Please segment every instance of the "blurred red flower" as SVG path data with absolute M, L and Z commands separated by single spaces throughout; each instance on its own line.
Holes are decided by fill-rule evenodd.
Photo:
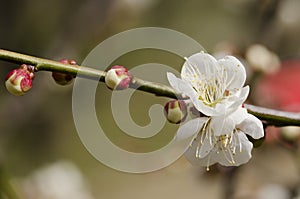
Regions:
M 255 103 L 259 105 L 271 108 L 287 111 L 296 112 L 300 112 L 300 60 L 288 60 L 281 63 L 281 69 L 277 72 L 273 74 L 266 74 L 262 76 L 260 80 L 256 82 L 256 86 L 253 94 L 254 94 Z M 266 130 L 266 141 L 272 141 L 277 140 L 282 141 L 281 137 L 285 135 L 279 128 L 272 127 L 268 127 Z
M 256 103 L 262 106 L 279 109 L 287 111 L 291 111 L 296 112 L 300 111 L 300 60 L 288 60 L 281 63 L 281 69 L 277 73 L 264 75 L 258 82 L 254 92 Z

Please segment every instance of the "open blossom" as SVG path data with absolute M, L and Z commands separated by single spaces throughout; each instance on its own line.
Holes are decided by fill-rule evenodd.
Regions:
M 243 87 L 246 79 L 246 74 L 244 66 L 239 60 L 232 56 L 227 56 L 222 59 L 218 60 L 206 53 L 202 52 L 195 54 L 186 59 L 181 71 L 181 78 L 177 78 L 173 73 L 167 73 L 168 80 L 173 88 L 189 97 L 196 109 L 207 116 L 219 116 L 231 113 L 245 101 L 249 93 L 249 86 Z
M 224 122 L 227 115 L 235 111 L 239 107 L 241 106 L 248 96 L 249 92 L 249 86 L 243 87 L 246 79 L 246 72 L 244 66 L 239 60 L 232 56 L 227 56 L 222 59 L 217 60 L 212 56 L 203 52 L 195 54 L 186 59 L 181 71 L 181 79 L 176 77 L 171 73 L 167 73 L 168 80 L 173 88 L 179 92 L 188 96 L 196 109 L 203 114 L 207 116 L 214 116 L 214 121 L 211 125 L 214 130 L 216 135 L 222 134 L 222 130 L 224 127 Z
M 242 104 L 246 99 L 249 93 L 249 86 L 243 87 L 246 79 L 246 74 L 244 66 L 239 60 L 232 56 L 227 56 L 222 59 L 217 60 L 207 53 L 202 52 L 193 55 L 186 59 L 181 71 L 181 78 L 177 78 L 174 74 L 170 73 L 166 74 L 172 87 L 179 92 L 184 94 L 189 97 L 193 105 L 201 114 L 197 117 L 189 121 L 178 129 L 176 139 L 180 140 L 190 138 L 191 140 L 191 146 L 186 152 L 186 156 L 191 163 L 208 167 L 213 164 L 219 163 L 225 166 L 238 166 L 247 162 L 251 157 L 252 144 L 248 139 L 246 135 L 247 134 L 255 139 L 258 139 L 264 136 L 263 127 L 262 122 L 251 114 L 248 114 L 246 109 L 242 108 Z
M 251 114 L 248 114 L 246 109 L 241 107 L 226 117 L 224 127 L 222 134 L 216 135 L 212 124 L 215 122 L 213 117 L 201 117 L 191 120 L 182 126 L 178 131 L 175 139 L 184 139 L 187 137 L 191 137 L 191 144 L 185 155 L 189 161 L 193 164 L 201 166 L 206 166 L 208 171 L 210 165 L 217 163 L 226 166 L 237 166 L 246 163 L 250 160 L 253 146 L 251 142 L 247 138 L 246 134 L 256 139 L 258 139 L 264 136 L 263 126 L 261 121 Z

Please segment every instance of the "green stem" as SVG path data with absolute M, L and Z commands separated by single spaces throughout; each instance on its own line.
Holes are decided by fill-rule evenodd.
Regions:
M 88 67 L 82 66 L 78 66 L 63 64 L 59 62 L 51 60 L 36 57 L 14 52 L 0 49 L 0 60 L 2 60 L 19 64 L 27 64 L 35 66 L 36 71 L 44 71 L 59 72 L 72 75 L 79 77 L 84 78 L 95 80 L 102 82 L 104 82 L 106 73 L 102 71 Z M 247 108 L 249 113 L 253 114 L 260 119 L 266 122 L 267 125 L 283 126 L 287 126 L 291 125 L 296 126 L 300 126 L 300 113 L 294 113 L 281 111 L 245 104 L 245 108 Z M 175 92 L 175 90 L 168 86 L 158 83 L 147 81 L 134 77 L 134 78 L 130 86 L 131 88 L 154 94 L 158 96 L 162 96 L 172 98 L 182 98 L 186 97 L 179 93 Z
M 51 60 L 36 57 L 14 52 L 0 49 L 0 60 L 2 60 L 19 64 L 26 64 L 33 65 L 37 71 L 44 71 L 59 72 L 76 76 L 89 79 L 95 80 L 99 80 L 100 82 L 104 82 L 106 72 L 102 71 L 88 67 L 82 66 L 77 66 L 64 64 Z M 173 98 L 182 98 L 182 95 L 180 93 L 176 93 L 171 87 L 161 84 L 147 81 L 134 77 L 134 78 L 130 86 L 132 88 L 143 91 L 155 94 L 159 96 L 163 96 Z
M 272 125 L 280 127 L 283 126 L 299 126 L 300 113 L 295 113 L 283 111 L 273 110 L 275 109 L 270 109 L 262 107 L 255 106 L 253 105 L 246 104 L 244 105 L 248 112 L 254 115 L 264 121 L 267 122 L 268 125 Z

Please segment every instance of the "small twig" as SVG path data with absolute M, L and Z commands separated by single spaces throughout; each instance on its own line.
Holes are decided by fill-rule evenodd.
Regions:
M 27 64 L 35 66 L 36 71 L 44 71 L 59 72 L 93 80 L 99 80 L 100 82 L 104 82 L 106 72 L 103 71 L 83 66 L 77 66 L 65 64 L 51 60 L 36 57 L 14 52 L 0 49 L 0 60 L 2 60 L 19 64 Z M 179 93 L 176 93 L 171 87 L 158 83 L 151 82 L 147 81 L 134 77 L 130 87 L 135 89 L 147 92 L 152 93 L 158 96 L 163 96 L 173 98 L 180 98 L 184 97 Z
M 294 126 L 299 126 L 300 113 L 295 113 L 283 111 L 280 111 L 272 109 L 262 107 L 246 104 L 244 105 L 248 112 L 254 115 L 264 121 L 267 122 L 268 125 L 273 125 L 278 127 L 285 126 L 289 126 L 287 125 Z
M 72 75 L 83 78 L 95 80 L 102 82 L 104 82 L 105 77 L 106 73 L 103 71 L 84 66 L 77 66 L 65 64 L 55 61 L 36 57 L 14 52 L 0 49 L 0 60 L 2 60 L 19 64 L 27 64 L 35 66 L 36 71 L 44 71 L 59 72 Z M 281 111 L 245 104 L 245 108 L 247 108 L 249 113 L 254 115 L 265 122 L 267 125 L 284 126 L 300 126 L 300 113 L 294 113 Z M 179 93 L 175 92 L 175 90 L 169 86 L 158 83 L 147 81 L 134 77 L 134 78 L 130 86 L 131 88 L 154 94 L 158 96 L 162 96 L 172 98 L 184 98 L 184 96 Z

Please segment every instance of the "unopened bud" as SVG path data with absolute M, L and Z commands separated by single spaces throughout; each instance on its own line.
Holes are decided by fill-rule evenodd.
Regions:
M 167 102 L 164 108 L 164 112 L 168 121 L 172 123 L 178 124 L 179 123 L 184 121 L 187 115 L 187 106 L 185 102 L 181 100 L 173 100 L 168 102 Z
M 113 66 L 106 74 L 105 78 L 105 82 L 108 88 L 115 90 L 122 90 L 128 88 L 133 77 L 130 73 L 125 67 L 121 66 Z
M 52 72 L 52 76 L 56 83 L 60 85 L 67 85 L 71 83 L 72 83 L 72 82 L 75 77 L 73 75 L 67 74 L 56 72 Z M 73 60 L 72 60 L 63 59 L 59 61 L 64 64 L 77 65 L 75 61 Z
M 20 96 L 25 94 L 25 93 L 31 89 L 32 85 L 32 81 L 34 77 L 34 72 L 33 74 L 34 67 L 29 65 L 23 64 L 19 69 L 15 69 L 9 72 L 6 77 L 5 80 L 5 85 L 8 91 L 12 94 L 16 96 Z

